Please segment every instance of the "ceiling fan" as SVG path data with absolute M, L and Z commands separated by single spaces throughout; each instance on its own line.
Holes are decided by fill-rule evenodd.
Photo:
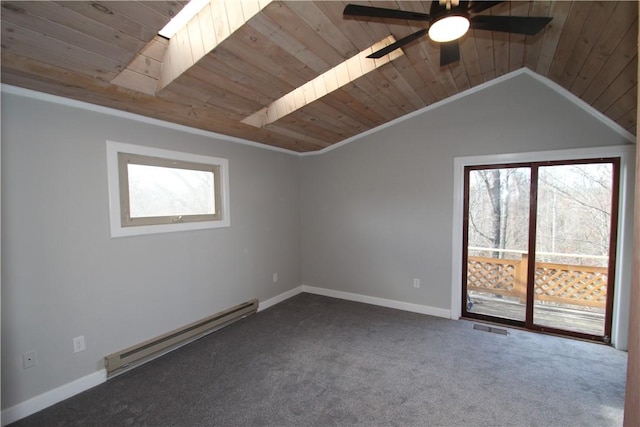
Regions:
M 381 49 L 371 54 L 367 58 L 379 58 L 427 34 L 431 40 L 440 43 L 440 65 L 444 66 L 460 60 L 460 53 L 458 40 L 467 32 L 469 28 L 527 35 L 535 35 L 551 21 L 551 17 L 505 16 L 476 15 L 504 1 L 471 1 L 449 0 L 433 0 L 429 14 L 399 10 L 349 4 L 345 8 L 342 15 L 346 18 L 371 18 L 404 20 L 425 22 L 428 26 Z

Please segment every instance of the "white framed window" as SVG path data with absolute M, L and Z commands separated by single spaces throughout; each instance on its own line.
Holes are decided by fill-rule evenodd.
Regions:
M 230 226 L 229 209 L 228 172 L 228 163 L 227 159 L 166 150 L 111 141 L 107 141 L 107 162 L 109 193 L 111 236 L 116 237 L 189 230 L 226 227 Z

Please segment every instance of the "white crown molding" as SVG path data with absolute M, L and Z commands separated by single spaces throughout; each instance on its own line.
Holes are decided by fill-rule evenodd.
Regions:
M 1 92 L 40 100 L 137 121 L 229 142 L 237 143 L 263 149 L 294 155 L 301 157 L 321 155 L 405 121 L 463 98 L 514 78 L 523 74 L 535 79 L 574 104 L 613 130 L 631 143 L 635 143 L 636 137 L 609 118 L 595 109 L 575 95 L 549 79 L 525 67 L 524 67 L 449 97 L 356 135 L 318 151 L 301 153 L 248 140 L 216 133 L 144 116 L 137 114 L 45 93 L 5 84 L 0 85 Z
M 301 153 L 300 156 L 310 156 L 323 154 L 370 135 L 400 123 L 468 96 L 504 82 L 521 75 L 527 75 L 537 80 L 542 83 L 606 125 L 632 143 L 636 142 L 636 137 L 632 134 L 576 96 L 559 85 L 545 77 L 540 75 L 525 67 L 519 69 L 496 78 L 456 94 L 376 127 L 318 151 L 305 153 Z
M 292 155 L 299 155 L 300 153 L 290 150 L 240 138 L 221 134 L 174 123 L 108 107 L 98 105 L 33 90 L 6 84 L 0 84 L 0 92 L 39 100 L 89 111 L 100 113 L 117 117 L 185 132 L 227 142 L 236 143 L 262 149 L 284 153 Z
M 554 91 L 568 100 L 595 118 L 632 143 L 636 143 L 636 137 L 618 124 L 566 89 L 546 77 L 534 72 L 527 68 L 523 68 L 526 74 L 544 84 Z

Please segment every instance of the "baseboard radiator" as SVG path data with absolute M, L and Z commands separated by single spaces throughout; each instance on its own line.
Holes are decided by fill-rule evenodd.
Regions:
M 107 378 L 111 378 L 173 350 L 257 312 L 258 306 L 258 300 L 254 299 L 195 322 L 175 330 L 112 354 L 105 357 L 105 365 L 107 372 Z

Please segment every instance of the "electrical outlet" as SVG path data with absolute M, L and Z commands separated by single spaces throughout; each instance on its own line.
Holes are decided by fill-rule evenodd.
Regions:
M 37 364 L 36 352 L 34 351 L 30 351 L 23 354 L 23 368 L 25 369 L 36 366 Z
M 86 350 L 84 336 L 80 336 L 73 339 L 73 345 L 74 353 L 80 352 Z
M 421 279 L 415 278 L 413 280 L 413 287 L 416 288 L 420 288 L 420 280 Z
M 277 273 L 273 273 L 273 283 L 279 282 L 278 281 L 278 275 Z

